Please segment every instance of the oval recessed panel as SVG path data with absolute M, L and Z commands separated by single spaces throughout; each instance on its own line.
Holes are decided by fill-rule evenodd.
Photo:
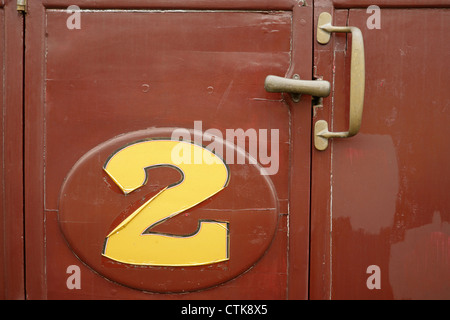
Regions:
M 69 246 L 76 256 L 99 274 L 113 281 L 136 289 L 153 292 L 188 292 L 207 288 L 221 284 L 238 276 L 253 266 L 267 251 L 276 232 L 278 217 L 277 196 L 270 179 L 261 173 L 261 167 L 250 160 L 247 154 L 245 163 L 229 163 L 208 150 L 208 146 L 204 147 L 185 142 L 191 149 L 185 149 L 185 153 L 177 151 L 178 155 L 185 156 L 187 151 L 192 150 L 192 160 L 197 150 L 208 156 L 209 164 L 201 163 L 181 164 L 166 155 L 172 142 L 170 138 L 174 129 L 168 128 L 159 129 L 153 128 L 123 135 L 112 139 L 91 150 L 77 162 L 67 176 L 61 190 L 59 202 L 59 224 Z M 243 154 L 242 150 L 227 142 L 215 140 L 213 152 L 223 147 L 221 154 Z

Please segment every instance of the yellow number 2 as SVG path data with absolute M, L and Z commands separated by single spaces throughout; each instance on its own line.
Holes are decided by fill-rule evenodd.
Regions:
M 110 259 L 124 263 L 136 265 L 163 266 L 192 266 L 210 264 L 228 260 L 229 254 L 228 222 L 212 221 L 200 221 L 196 234 L 183 236 L 154 233 L 143 233 L 148 229 L 193 207 L 217 193 L 227 186 L 229 178 L 228 166 L 216 155 L 203 147 L 184 141 L 162 140 L 156 139 L 142 141 L 131 144 L 113 154 L 104 165 L 104 170 L 125 194 L 132 192 L 145 184 L 147 180 L 146 168 L 157 166 L 171 166 L 177 168 L 182 174 L 182 180 L 177 184 L 168 186 L 161 191 L 131 214 L 107 235 L 102 254 Z M 183 158 L 192 160 L 180 162 L 173 160 L 173 150 L 181 150 L 186 153 Z M 201 154 L 209 162 L 193 162 L 193 156 Z

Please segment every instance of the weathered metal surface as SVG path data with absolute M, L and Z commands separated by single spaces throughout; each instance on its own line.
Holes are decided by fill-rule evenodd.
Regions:
M 0 23 L 2 27 L 0 33 L 0 64 L 1 68 L 0 77 L 0 104 L 1 114 L 0 129 L 2 140 L 2 148 L 0 148 L 0 178 L 2 184 L 0 202 L 0 231 L 1 235 L 0 248 L 0 299 L 24 299 L 24 286 L 23 219 L 23 155 L 22 151 L 23 143 L 22 125 L 23 69 L 23 17 L 17 13 L 15 1 L 6 1 L 4 5 L 0 5 Z
M 26 106 L 27 164 L 27 230 L 31 233 L 27 242 L 27 290 L 31 298 L 118 297 L 152 299 L 208 299 L 243 298 L 260 299 L 307 298 L 308 256 L 309 157 L 298 156 L 309 153 L 310 121 L 309 97 L 293 107 L 289 97 L 284 102 L 282 94 L 265 92 L 264 81 L 267 74 L 291 75 L 296 72 L 306 79 L 311 69 L 312 8 L 284 1 L 246 5 L 243 1 L 189 3 L 177 1 L 167 11 L 162 8 L 152 9 L 156 2 L 135 10 L 130 2 L 100 2 L 81 12 L 81 28 L 66 28 L 68 13 L 63 9 L 55 9 L 57 2 L 30 3 L 27 24 L 27 81 Z M 115 151 L 139 139 L 170 137 L 171 130 L 160 136 L 159 128 L 194 128 L 199 120 L 203 131 L 214 129 L 226 136 L 227 130 L 242 130 L 243 135 L 255 131 L 262 144 L 268 143 L 267 156 L 258 153 L 255 158 L 260 164 L 242 164 L 230 162 L 230 182 L 225 189 L 203 203 L 162 223 L 155 228 L 159 233 L 189 235 L 195 231 L 201 218 L 229 222 L 230 252 L 229 260 L 203 266 L 136 266 L 112 261 L 101 255 L 105 237 L 139 202 L 144 192 L 148 195 L 178 180 L 177 171 L 169 168 L 150 169 L 156 180 L 149 179 L 141 191 L 125 196 L 113 188 L 114 183 L 103 170 L 104 163 Z M 68 290 L 66 269 L 72 265 L 79 266 L 82 278 L 81 289 Z M 278 160 L 274 173 L 264 176 L 257 168 L 261 166 L 268 170 Z M 242 146 L 252 157 L 252 145 Z M 199 144 L 208 145 L 212 140 L 202 140 Z M 290 202 L 290 192 L 295 192 L 295 199 Z M 181 295 L 167 292 L 191 292 Z M 277 139 L 269 141 L 276 132 Z
M 449 62 L 449 26 L 448 2 L 409 0 L 387 1 L 316 0 L 313 4 L 296 1 L 145 1 L 79 0 L 81 28 L 68 28 L 68 0 L 29 1 L 26 30 L 25 73 L 25 127 L 24 148 L 26 284 L 26 297 L 39 299 L 110 298 L 169 299 L 449 299 L 450 219 L 448 150 Z M 229 166 L 231 179 L 226 188 L 194 207 L 142 232 L 183 236 L 195 234 L 202 219 L 229 227 L 230 251 L 211 264 L 192 266 L 159 266 L 117 262 L 104 256 L 104 240 L 155 194 L 180 180 L 180 172 L 169 166 L 152 168 L 144 186 L 126 195 L 102 166 L 119 150 L 142 139 L 167 138 L 177 128 L 195 129 L 200 120 L 200 132 L 221 133 L 238 129 L 267 129 L 270 137 L 271 129 L 279 129 L 278 150 L 273 143 L 266 156 L 255 155 L 259 165 L 234 163 Z M 23 270 L 11 268 L 20 263 L 22 217 L 9 212 L 22 212 L 21 134 L 20 81 L 8 68 L 21 69 L 20 49 L 6 27 L 1 55 L 12 50 L 3 73 L 7 104 L 3 105 L 4 162 L 3 195 L 5 242 L 2 253 L 18 260 L 1 264 L 4 280 L 1 284 L 6 297 L 20 297 L 23 290 Z M 352 42 L 350 34 L 332 34 L 329 44 L 316 43 L 318 15 L 325 11 L 333 15 L 333 26 L 357 26 L 364 36 L 366 71 L 364 113 L 359 134 L 347 140 L 333 139 L 325 151 L 315 151 L 310 129 L 324 119 L 335 133 L 349 128 L 349 93 Z M 267 93 L 263 81 L 268 74 L 291 79 L 296 75 L 305 80 L 321 79 L 331 82 L 331 96 L 313 100 L 304 94 L 296 104 L 289 94 Z M 380 5 L 381 28 L 369 29 L 367 6 Z M 276 172 L 266 177 L 256 173 L 262 166 L 269 170 L 270 151 L 279 155 Z M 19 20 L 6 19 L 20 31 L 21 21 L 14 4 L 2 9 L 2 20 L 8 8 Z M 80 288 L 69 284 L 73 270 L 81 276 Z M 213 141 L 203 136 L 198 144 L 206 146 Z M 251 154 L 251 143 L 242 147 Z
M 363 119 L 360 133 L 353 138 L 333 141 L 325 152 L 313 152 L 312 183 L 311 299 L 448 299 L 450 295 L 449 241 L 450 237 L 450 202 L 445 190 L 449 189 L 449 167 L 450 154 L 447 147 L 449 132 L 448 128 L 450 95 L 447 89 L 450 50 L 447 31 L 450 27 L 449 10 L 419 8 L 434 3 L 423 1 L 397 1 L 412 8 L 387 9 L 383 7 L 386 2 L 378 1 L 381 7 L 381 24 L 379 29 L 368 29 L 367 21 L 371 14 L 357 4 L 370 4 L 362 1 L 353 3 L 360 9 L 352 9 L 351 1 L 334 1 L 350 10 L 335 10 L 329 1 L 316 1 L 316 19 L 322 11 L 333 13 L 335 24 L 359 26 L 363 33 L 366 50 L 366 93 Z M 323 119 L 333 122 L 334 131 L 348 126 L 347 110 L 340 107 L 348 102 L 348 91 L 351 45 L 348 37 L 336 34 L 327 48 L 316 43 L 315 71 L 326 79 L 334 74 L 335 78 L 332 100 L 324 99 L 322 108 L 315 108 L 315 121 Z

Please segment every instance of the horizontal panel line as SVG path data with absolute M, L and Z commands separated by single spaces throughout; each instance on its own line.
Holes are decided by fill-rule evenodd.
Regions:
M 280 10 L 290 10 L 297 5 L 301 5 L 301 1 L 297 0 L 279 0 L 275 1 L 271 0 L 260 0 L 256 1 L 240 0 L 218 0 L 214 1 L 198 0 L 180 1 L 182 0 L 155 0 L 151 2 L 147 0 L 136 0 L 120 1 L 120 2 L 108 0 L 98 0 L 94 3 L 90 0 L 78 0 L 75 4 L 82 8 L 90 8 L 102 9 L 107 8 L 140 9 L 145 8 L 166 9 L 239 9 L 244 10 L 249 9 Z M 44 7 L 65 8 L 69 5 L 66 0 L 42 0 Z
M 382 8 L 396 8 L 400 9 L 415 8 L 450 8 L 450 2 L 447 0 L 427 0 L 429 1 L 422 0 L 422 4 L 415 0 L 360 0 L 334 0 L 333 3 L 336 8 L 344 8 L 348 9 L 355 8 L 366 8 L 371 5 L 376 5 Z
M 232 12 L 241 13 L 262 13 L 266 14 L 271 13 L 278 13 L 276 12 L 285 13 L 292 11 L 280 10 L 236 10 L 232 9 L 228 10 L 215 10 L 185 9 L 187 10 L 181 9 L 86 9 L 80 8 L 80 12 L 82 13 L 86 12 L 87 13 L 91 12 L 94 13 L 100 12 L 98 13 L 201 13 L 216 13 L 227 12 L 234 13 Z M 66 13 L 68 9 L 48 8 L 45 10 L 48 12 L 62 12 Z

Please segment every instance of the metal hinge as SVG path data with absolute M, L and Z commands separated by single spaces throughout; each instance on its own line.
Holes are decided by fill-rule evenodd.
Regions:
M 17 11 L 24 13 L 28 12 L 27 11 L 27 0 L 17 0 Z

